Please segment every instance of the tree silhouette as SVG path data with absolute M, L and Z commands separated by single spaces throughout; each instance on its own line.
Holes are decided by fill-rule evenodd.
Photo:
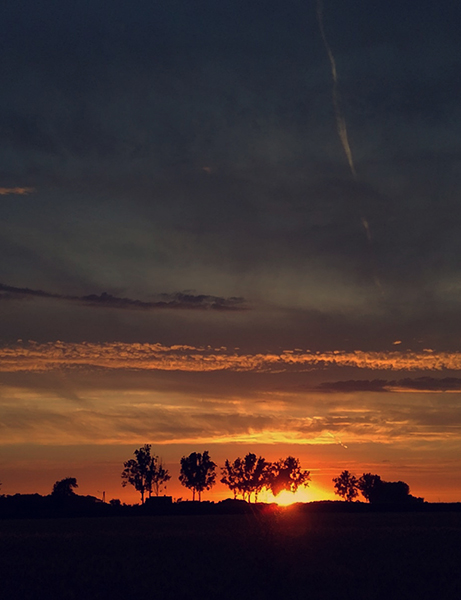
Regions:
M 237 495 L 240 491 L 238 472 L 238 466 L 236 465 L 237 461 L 242 461 L 238 458 L 231 464 L 228 459 L 226 459 L 224 467 L 221 468 L 221 472 L 222 476 L 220 480 L 223 483 L 233 492 L 234 499 L 236 499 Z
M 151 497 L 153 491 L 156 497 L 163 488 L 163 487 L 171 478 L 168 472 L 168 470 L 164 468 L 161 459 L 157 456 L 152 456 L 149 466 L 146 484 L 149 497 Z
M 379 488 L 382 483 L 382 481 L 379 475 L 368 473 L 364 473 L 359 479 L 357 484 L 358 488 L 366 500 L 371 503 L 375 502 L 378 498 L 379 494 Z
M 215 470 L 217 465 L 210 459 L 208 451 L 204 451 L 203 454 L 193 452 L 187 457 L 183 456 L 180 461 L 180 466 L 181 464 L 179 479 L 182 485 L 193 491 L 193 499 L 195 502 L 195 494 L 198 493 L 198 498 L 201 502 L 201 495 L 204 490 L 209 490 L 215 483 L 216 475 Z
M 333 478 L 335 493 L 336 494 L 343 498 L 348 502 L 352 502 L 358 495 L 358 481 L 356 477 L 348 471 L 344 470 L 338 478 Z
M 249 453 L 243 459 L 239 457 L 231 463 L 226 459 L 225 466 L 221 469 L 222 475 L 221 482 L 228 486 L 236 498 L 237 494 L 241 494 L 244 500 L 251 501 L 251 494 L 254 493 L 256 502 L 259 492 L 265 487 L 269 487 L 270 470 L 271 464 L 261 457 L 257 458 L 255 454 Z
M 134 451 L 135 459 L 131 459 L 124 463 L 124 469 L 121 475 L 123 488 L 129 484 L 133 485 L 137 491 L 141 494 L 141 503 L 144 503 L 145 491 L 151 498 L 152 489 L 157 496 L 163 485 L 171 478 L 167 471 L 163 466 L 160 459 L 156 456 L 151 456 L 151 444 L 147 444 Z
M 300 486 L 308 487 L 310 478 L 310 472 L 301 469 L 300 463 L 299 459 L 289 456 L 286 458 L 271 464 L 270 487 L 274 496 L 277 496 L 283 489 L 295 493 Z
M 398 504 L 412 502 L 423 502 L 424 498 L 417 498 L 411 495 L 409 485 L 402 481 L 392 482 L 384 481 L 377 475 L 367 473 L 362 475 L 358 481 L 358 488 L 366 500 L 372 504 Z
M 78 486 L 76 478 L 70 477 L 58 481 L 54 484 L 51 495 L 54 497 L 65 498 L 71 497 L 75 495 L 74 489 L 79 487 Z
M 358 482 L 358 486 L 363 496 L 372 504 L 399 504 L 411 502 L 423 502 L 423 498 L 417 498 L 411 495 L 409 485 L 402 481 L 392 482 L 384 481 L 377 475 L 369 473 L 362 475 Z
M 402 481 L 392 482 L 382 481 L 380 486 L 378 486 L 378 494 L 374 501 L 381 503 L 404 503 L 413 498 L 410 494 L 410 490 L 409 485 Z

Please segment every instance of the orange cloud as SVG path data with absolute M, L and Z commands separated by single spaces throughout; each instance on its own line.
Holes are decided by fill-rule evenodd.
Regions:
M 461 369 L 461 353 L 436 352 L 432 351 L 414 352 L 367 352 L 361 351 L 345 352 L 341 351 L 317 352 L 288 350 L 278 354 L 270 353 L 245 354 L 223 348 L 199 347 L 183 345 L 165 346 L 161 344 L 135 343 L 130 344 L 118 342 L 98 344 L 84 342 L 80 343 L 66 343 L 58 341 L 41 344 L 33 342 L 0 348 L 0 371 L 6 372 L 25 371 L 48 371 L 64 368 L 91 368 L 196 372 L 219 371 L 242 371 L 265 372 L 296 371 L 308 368 L 335 366 L 336 367 L 354 367 L 360 369 L 395 371 L 424 371 L 457 370 Z
M 32 193 L 36 191 L 35 188 L 29 187 L 16 187 L 12 188 L 0 187 L 0 195 L 26 195 Z

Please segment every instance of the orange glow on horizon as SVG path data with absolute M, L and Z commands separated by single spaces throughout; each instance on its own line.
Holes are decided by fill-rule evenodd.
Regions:
M 258 502 L 275 503 L 281 506 L 288 506 L 297 503 L 303 503 L 324 500 L 330 500 L 334 499 L 334 494 L 316 487 L 300 487 L 296 492 L 292 492 L 285 490 L 282 491 L 275 497 L 270 490 L 263 490 L 258 496 Z

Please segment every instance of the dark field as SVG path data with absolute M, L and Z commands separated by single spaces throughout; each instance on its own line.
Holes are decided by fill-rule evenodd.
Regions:
M 0 598 L 113 599 L 233 599 L 320 599 L 429 598 L 436 600 L 461 598 L 461 513 L 306 514 L 292 509 L 284 512 L 255 515 L 218 515 L 121 518 L 96 518 L 36 520 L 0 520 Z

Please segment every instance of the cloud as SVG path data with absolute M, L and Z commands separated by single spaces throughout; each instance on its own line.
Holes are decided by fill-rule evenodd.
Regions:
M 0 370 L 4 372 L 27 371 L 49 371 L 65 368 L 97 368 L 122 370 L 175 371 L 198 372 L 229 371 L 271 372 L 275 373 L 289 371 L 297 372 L 312 368 L 323 369 L 331 367 L 343 367 L 387 371 L 437 371 L 449 369 L 461 370 L 461 352 L 435 352 L 431 350 L 420 352 L 369 352 L 363 351 L 345 352 L 341 351 L 315 352 L 296 350 L 286 350 L 280 353 L 260 353 L 250 354 L 221 347 L 177 345 L 166 346 L 159 343 L 151 344 L 113 342 L 109 343 L 67 343 L 59 341 L 40 344 L 34 341 L 1 347 L 0 352 L 1 363 Z M 381 386 L 385 383 L 363 385 Z
M 0 187 L 0 195 L 27 195 L 36 191 L 35 188 L 29 187 L 16 187 L 12 188 Z
M 99 395 L 97 402 L 84 406 L 52 399 L 42 390 L 38 393 L 26 393 L 6 388 L 2 394 L 0 431 L 3 443 L 20 443 L 26 434 L 30 443 L 53 444 L 106 443 L 143 443 L 147 440 L 155 440 L 155 444 L 189 443 L 302 444 L 317 444 L 347 446 L 371 442 L 389 445 L 407 444 L 412 440 L 441 441 L 458 440 L 461 433 L 461 419 L 457 405 L 449 395 L 426 400 L 406 394 L 394 402 L 373 395 L 366 406 L 352 398 L 332 402 L 316 403 L 314 399 L 301 403 L 295 414 L 290 406 L 257 404 L 249 402 L 243 397 L 237 402 L 202 402 L 198 396 L 190 395 L 139 393 L 135 392 L 117 393 L 107 390 Z
M 394 380 L 375 379 L 371 380 L 353 380 L 329 382 L 321 383 L 316 389 L 323 392 L 391 392 L 414 391 L 440 392 L 455 391 L 461 391 L 461 378 L 453 377 L 440 378 L 426 377 L 419 377 L 417 378 L 405 378 Z
M 82 296 L 61 295 L 40 290 L 10 286 L 0 283 L 0 299 L 9 299 L 29 297 L 49 298 L 61 300 L 77 302 L 88 306 L 114 308 L 132 310 L 138 309 L 143 310 L 158 310 L 165 309 L 234 311 L 247 309 L 244 299 L 240 297 L 234 297 L 226 298 L 203 294 L 197 295 L 190 293 L 180 292 L 169 294 L 160 294 L 157 301 L 144 301 L 123 297 L 114 296 L 105 292 L 99 294 L 93 294 Z
M 390 382 L 380 379 L 375 379 L 373 380 L 350 380 L 346 381 L 324 382 L 319 385 L 316 389 L 322 392 L 330 392 L 334 393 L 341 392 L 380 392 L 389 391 L 387 387 Z

